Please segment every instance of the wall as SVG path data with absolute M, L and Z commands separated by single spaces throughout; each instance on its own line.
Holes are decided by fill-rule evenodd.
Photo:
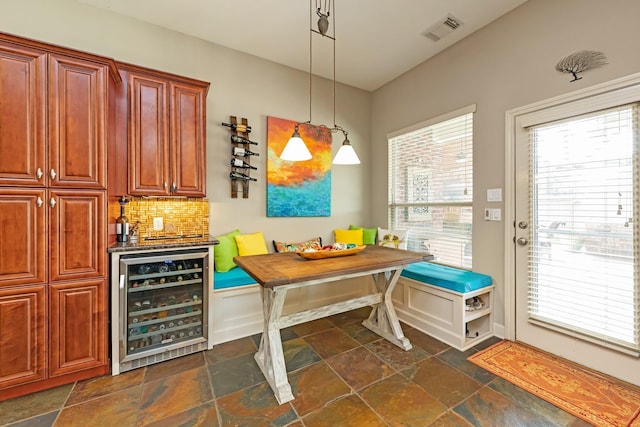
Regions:
M 635 41 L 640 39 L 640 26 L 636 23 L 640 13 L 640 3 L 636 0 L 618 0 L 611 2 L 596 0 L 529 0 L 518 8 L 374 92 L 372 100 L 371 140 L 372 170 L 386 170 L 388 133 L 474 103 L 478 105 L 474 125 L 474 190 L 473 264 L 474 270 L 492 275 L 497 286 L 496 323 L 504 324 L 504 288 L 505 284 L 504 269 L 505 244 L 512 236 L 505 236 L 505 224 L 513 223 L 514 218 L 506 218 L 501 222 L 483 222 L 483 209 L 489 207 L 504 208 L 504 204 L 486 203 L 486 189 L 505 187 L 505 114 L 507 110 L 637 72 L 640 68 L 640 58 L 634 46 Z M 609 65 L 583 74 L 583 79 L 570 84 L 571 76 L 554 71 L 555 64 L 566 55 L 585 49 L 602 51 L 608 56 Z M 387 183 L 386 174 L 372 174 L 372 223 L 386 224 Z
M 3 0 L 0 16 L 0 31 L 110 57 L 123 61 L 211 82 L 207 103 L 207 197 L 210 203 L 210 233 L 221 234 L 239 227 L 244 232 L 263 231 L 267 240 L 304 240 L 319 235 L 326 241 L 333 241 L 332 229 L 367 222 L 368 208 L 367 185 L 368 179 L 370 96 L 368 92 L 338 84 L 336 121 L 349 130 L 349 136 L 363 163 L 358 166 L 333 166 L 332 171 L 332 216 L 320 218 L 266 218 L 266 117 L 271 116 L 303 121 L 308 120 L 309 102 L 308 73 L 292 69 L 245 54 L 70 0 Z M 251 184 L 250 199 L 231 199 L 228 174 L 230 155 L 229 131 L 219 123 L 229 121 L 229 115 L 248 118 L 253 130 L 250 138 L 261 143 L 257 150 L 261 155 L 251 161 L 259 169 L 251 174 L 260 181 Z M 313 119 L 315 123 L 331 123 L 333 119 L 332 82 L 318 78 L 313 84 Z M 341 139 L 334 144 L 334 154 L 342 143 Z

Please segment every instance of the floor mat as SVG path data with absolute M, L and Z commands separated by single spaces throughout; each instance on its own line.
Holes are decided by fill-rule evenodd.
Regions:
M 560 358 L 519 343 L 504 340 L 469 357 L 469 361 L 582 419 L 598 427 L 640 427 L 640 388 L 624 383 L 616 381 Z

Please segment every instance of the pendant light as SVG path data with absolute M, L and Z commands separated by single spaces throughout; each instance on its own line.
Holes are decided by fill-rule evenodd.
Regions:
M 323 0 L 315 0 L 316 5 L 316 13 L 319 18 L 317 25 L 319 30 L 314 30 L 312 26 L 312 3 L 314 0 L 309 0 L 309 24 L 310 30 L 309 43 L 310 47 L 309 52 L 310 57 L 309 62 L 309 121 L 303 123 L 313 127 L 320 127 L 328 129 L 333 133 L 342 132 L 344 136 L 344 140 L 333 161 L 333 164 L 344 165 L 360 164 L 360 161 L 348 138 L 348 132 L 336 124 L 335 115 L 336 76 L 335 67 L 335 3 L 331 6 L 331 0 L 324 0 L 324 8 L 323 5 Z M 332 128 L 324 125 L 316 125 L 312 124 L 312 62 L 313 58 L 312 53 L 312 41 L 314 33 L 331 39 L 333 43 L 333 114 L 334 124 Z M 294 161 L 302 161 L 311 159 L 312 156 L 299 133 L 299 125 L 302 123 L 296 123 L 293 134 L 286 145 L 280 156 L 281 160 Z M 334 36 L 327 35 L 329 24 L 328 17 L 333 15 Z
M 301 137 L 299 133 L 299 124 L 296 124 L 293 134 L 286 145 L 280 156 L 281 160 L 292 161 L 300 161 L 309 160 L 313 157 Z

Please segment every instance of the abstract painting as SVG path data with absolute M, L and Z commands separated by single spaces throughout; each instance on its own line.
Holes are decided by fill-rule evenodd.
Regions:
M 311 160 L 294 162 L 281 160 L 279 156 L 290 138 L 297 122 L 273 117 L 267 117 L 267 148 L 268 152 L 267 167 L 267 217 L 322 217 L 331 215 L 331 177 L 332 135 L 329 129 L 303 124 L 299 124 L 299 133 L 312 155 Z

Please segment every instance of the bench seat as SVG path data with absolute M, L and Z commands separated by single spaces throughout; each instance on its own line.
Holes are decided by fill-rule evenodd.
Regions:
M 420 262 L 405 266 L 392 295 L 392 299 L 399 319 L 415 328 L 460 350 L 464 351 L 493 336 L 493 293 L 494 287 L 491 276 L 427 262 Z
M 246 285 L 252 284 L 256 284 L 256 281 L 243 270 L 239 267 L 235 267 L 227 272 L 214 272 L 214 290 L 224 289 Z
M 403 269 L 401 276 L 407 277 L 417 281 L 429 284 L 461 293 L 467 293 L 492 285 L 492 278 L 487 275 L 459 269 L 431 263 L 427 262 L 420 262 L 409 265 Z

